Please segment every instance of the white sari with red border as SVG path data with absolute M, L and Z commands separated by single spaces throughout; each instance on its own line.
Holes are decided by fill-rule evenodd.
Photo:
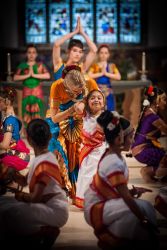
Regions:
M 103 133 L 97 130 L 97 120 L 96 122 L 97 117 L 93 117 L 88 114 L 84 117 L 83 126 L 82 137 L 83 141 L 82 145 L 79 160 L 80 158 L 80 163 L 78 177 L 76 188 L 76 198 L 75 205 L 78 207 L 83 208 L 84 198 L 84 194 L 86 190 L 91 182 L 95 173 L 96 173 L 99 160 L 105 151 L 108 144 L 104 141 L 104 137 Z
M 43 195 L 50 194 L 55 194 L 52 198 L 45 203 L 29 203 L 18 201 L 13 197 L 4 196 L 0 197 L 0 234 L 8 231 L 20 234 L 32 234 L 38 231 L 41 226 L 45 226 L 62 227 L 67 221 L 69 213 L 68 210 L 68 201 L 64 190 L 62 189 L 58 163 L 56 158 L 54 154 L 49 152 L 33 158 L 29 164 L 29 168 L 28 181 L 30 192 L 34 187 L 36 182 L 41 181 L 46 184 Z
M 110 240 L 109 233 L 115 239 L 125 239 L 129 240 L 133 239 L 144 240 L 148 238 L 148 232 L 142 226 L 138 218 L 134 215 L 130 209 L 121 197 L 117 191 L 116 187 L 119 185 L 128 183 L 128 169 L 125 160 L 120 158 L 115 154 L 111 154 L 106 156 L 101 160 L 99 164 L 97 173 L 94 177 L 93 181 L 88 189 L 85 193 L 84 213 L 87 223 L 93 227 L 97 232 L 104 228 L 108 229 L 109 235 L 105 234 L 105 237 Z M 156 224 L 156 218 L 155 211 L 151 203 L 145 200 L 139 199 L 134 199 L 143 212 L 149 219 L 152 223 Z M 104 237 L 103 233 L 102 239 Z

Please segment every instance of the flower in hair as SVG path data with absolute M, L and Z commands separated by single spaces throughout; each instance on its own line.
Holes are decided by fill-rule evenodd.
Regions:
M 66 66 L 63 70 L 62 74 L 62 78 L 64 79 L 66 75 L 67 75 L 69 71 L 74 70 L 80 71 L 81 73 L 81 68 L 77 65 L 69 65 L 71 66 Z
M 107 128 L 110 132 L 111 131 L 119 124 L 119 118 L 117 117 L 113 117 L 112 121 L 108 124 Z
M 150 103 L 146 98 L 143 102 L 143 106 L 145 107 L 150 106 Z
M 153 86 L 149 86 L 147 93 L 149 95 L 154 96 L 154 95 L 153 88 L 154 90 Z
M 112 111 L 113 116 L 117 118 L 120 118 L 120 116 L 118 112 L 116 111 Z

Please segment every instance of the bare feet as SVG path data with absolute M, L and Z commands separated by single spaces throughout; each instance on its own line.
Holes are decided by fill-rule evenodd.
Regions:
M 153 170 L 153 167 L 152 167 L 146 166 L 148 167 L 142 167 L 140 171 L 142 177 L 146 183 L 155 183 L 157 181 L 154 177 L 155 174 Z

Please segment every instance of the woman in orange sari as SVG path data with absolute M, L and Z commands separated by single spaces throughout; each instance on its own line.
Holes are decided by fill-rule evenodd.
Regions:
M 88 92 L 94 89 L 99 89 L 95 82 L 87 83 L 84 78 L 80 67 L 76 65 L 66 66 L 63 72 L 62 78 L 54 82 L 51 87 L 50 96 L 50 110 L 51 118 L 54 123 L 58 123 L 59 131 L 58 140 L 63 148 L 68 160 L 68 165 L 67 165 L 69 177 L 72 186 L 71 193 L 71 198 L 73 199 L 75 198 L 77 175 L 78 175 L 79 153 L 81 140 L 80 135 L 82 129 L 83 123 L 82 119 L 83 113 L 85 107 L 84 100 Z M 55 144 L 51 139 L 50 144 Z M 52 146 L 56 149 L 56 146 Z

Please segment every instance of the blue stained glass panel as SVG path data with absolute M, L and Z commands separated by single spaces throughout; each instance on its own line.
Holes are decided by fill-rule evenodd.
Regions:
M 70 23 L 69 4 L 69 0 L 50 0 L 49 5 L 49 41 L 52 43 L 57 39 L 62 36 L 70 32 Z
M 26 43 L 46 43 L 46 5 L 45 0 L 26 0 L 26 6 L 25 27 L 26 39 Z
M 77 23 L 77 19 L 79 15 L 80 16 L 81 24 L 85 32 L 89 37 L 92 41 L 93 39 L 93 29 L 94 27 L 93 22 L 94 24 L 93 17 L 94 19 L 93 12 L 94 14 L 93 7 L 93 0 L 74 0 L 72 6 L 72 23 L 73 31 L 75 28 Z M 85 42 L 84 38 L 80 35 L 75 35 L 75 39 L 79 39 L 83 42 Z
M 120 3 L 120 42 L 123 43 L 140 43 L 141 41 L 141 21 L 140 4 L 140 0 L 121 0 Z
M 117 41 L 117 1 L 115 0 L 97 0 L 96 3 L 96 23 L 97 27 L 96 32 L 96 37 L 97 43 L 116 43 Z

